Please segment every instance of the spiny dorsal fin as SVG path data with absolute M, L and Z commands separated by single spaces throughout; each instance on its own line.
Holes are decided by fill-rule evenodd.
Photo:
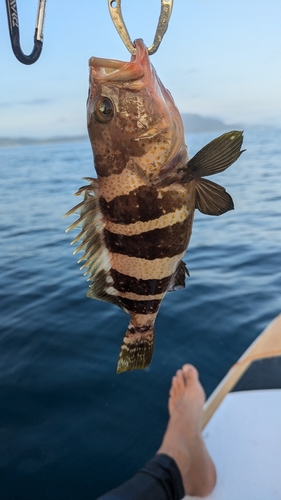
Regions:
M 185 280 L 186 276 L 189 276 L 189 273 L 185 263 L 182 261 L 180 261 L 176 270 L 174 274 L 171 282 L 169 286 L 168 291 L 180 290 L 181 289 L 185 288 Z
M 223 171 L 238 159 L 242 152 L 240 148 L 241 148 L 243 140 L 243 132 L 237 131 L 231 131 L 220 136 L 212 141 L 200 150 L 187 164 L 187 174 L 189 178 L 195 178 L 213 175 Z
M 86 178 L 91 184 L 81 187 L 76 194 L 84 196 L 84 200 L 66 214 L 66 216 L 77 212 L 80 216 L 66 231 L 80 226 L 81 231 L 74 239 L 72 244 L 80 240 L 83 242 L 74 250 L 74 253 L 84 250 L 84 255 L 80 258 L 78 262 L 85 261 L 80 269 L 88 268 L 84 275 L 90 274 L 88 281 L 92 282 L 87 293 L 88 297 L 110 302 L 124 309 L 122 302 L 118 297 L 118 293 L 114 291 L 112 278 L 110 272 L 111 266 L 110 255 L 105 244 L 103 215 L 101 211 L 99 200 L 99 194 L 97 180 L 92 178 Z
M 209 180 L 205 179 L 196 179 L 195 182 L 196 195 L 196 199 L 195 206 L 203 213 L 209 215 L 214 215 L 218 216 L 234 208 L 233 200 L 223 187 Z

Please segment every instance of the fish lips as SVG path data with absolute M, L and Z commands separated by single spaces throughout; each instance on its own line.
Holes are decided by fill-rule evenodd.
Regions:
M 150 62 L 148 52 L 143 40 L 139 39 L 134 42 L 136 47 L 136 54 L 131 56 L 131 61 L 127 62 L 118 60 L 94 57 L 91 57 L 89 61 L 90 72 L 92 83 L 100 81 L 107 82 L 113 82 L 127 88 L 148 85 L 151 87 L 155 88 L 155 73 L 153 67 Z

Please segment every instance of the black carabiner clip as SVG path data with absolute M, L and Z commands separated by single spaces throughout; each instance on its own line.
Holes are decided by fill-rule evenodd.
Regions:
M 35 29 L 34 40 L 34 46 L 32 51 L 29 55 L 25 55 L 22 51 L 20 44 L 20 40 L 19 23 L 17 7 L 16 0 L 6 0 L 6 3 L 8 18 L 9 29 L 12 47 L 12 49 L 17 59 L 22 63 L 28 65 L 32 64 L 36 62 L 40 56 L 42 50 L 43 42 L 43 31 L 45 14 L 46 0 L 39 0 L 38 5 L 37 17 Z

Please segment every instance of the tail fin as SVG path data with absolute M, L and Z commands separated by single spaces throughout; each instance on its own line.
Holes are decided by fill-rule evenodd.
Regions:
M 137 332 L 132 333 L 132 329 L 126 331 L 122 344 L 120 352 L 119 357 L 117 368 L 117 373 L 120 373 L 124 371 L 128 371 L 136 369 L 143 369 L 147 367 L 150 363 L 152 358 L 154 347 L 154 331 L 153 326 L 145 331 L 141 332 L 137 331 Z

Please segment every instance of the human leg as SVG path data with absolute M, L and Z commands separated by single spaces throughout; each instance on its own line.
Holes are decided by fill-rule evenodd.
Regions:
M 181 473 L 185 494 L 196 496 L 206 496 L 213 490 L 216 480 L 216 474 L 215 467 L 202 438 L 201 431 L 203 405 L 205 400 L 205 393 L 199 381 L 197 370 L 191 365 L 184 365 L 182 369 L 177 371 L 176 376 L 173 377 L 168 406 L 170 415 L 168 426 L 158 453 L 164 453 L 174 458 Z
M 208 453 L 201 435 L 201 427 L 202 413 L 205 396 L 204 391 L 198 379 L 197 370 L 191 365 L 184 365 L 173 378 L 168 405 L 170 418 L 162 443 L 156 455 L 131 479 L 115 489 L 101 497 L 97 500 L 179 500 L 186 494 L 197 496 L 205 496 L 211 492 L 215 485 L 216 479 L 215 467 Z
M 164 454 L 157 454 L 141 469 L 129 480 L 113 490 L 99 498 L 98 500 L 179 500 L 183 498 L 184 492 L 181 476 L 178 468 L 174 460 L 170 457 Z

